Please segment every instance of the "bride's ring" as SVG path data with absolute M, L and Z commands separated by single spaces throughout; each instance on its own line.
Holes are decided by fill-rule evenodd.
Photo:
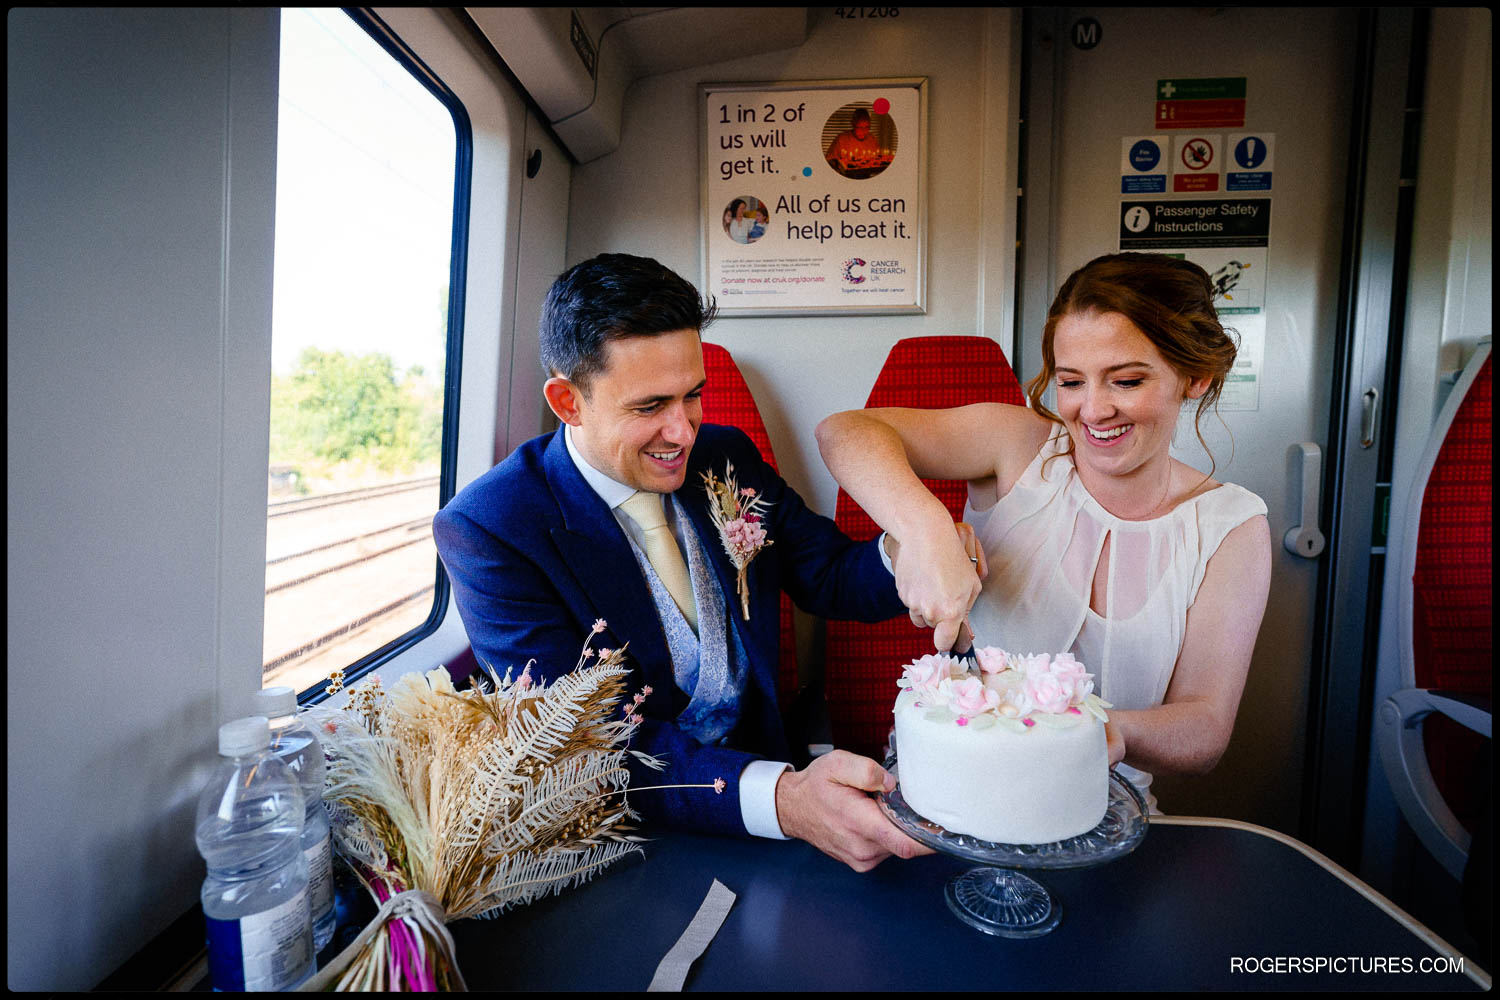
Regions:
M 970 556 L 969 558 L 972 564 L 977 565 L 979 560 L 977 556 Z

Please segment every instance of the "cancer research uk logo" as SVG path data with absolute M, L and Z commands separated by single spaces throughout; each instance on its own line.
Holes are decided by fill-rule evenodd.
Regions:
M 892 280 L 892 276 L 907 274 L 907 270 L 900 260 L 874 260 L 868 261 L 858 258 L 850 258 L 843 263 L 842 276 L 845 282 L 851 284 L 860 284 L 869 281 L 875 283 Z M 868 268 L 868 273 L 860 273 L 857 269 Z

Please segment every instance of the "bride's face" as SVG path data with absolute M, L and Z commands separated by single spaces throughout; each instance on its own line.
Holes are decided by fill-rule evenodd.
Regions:
M 1065 316 L 1056 325 L 1053 342 L 1058 412 L 1074 441 L 1075 460 L 1082 470 L 1111 477 L 1128 476 L 1165 463 L 1183 400 L 1200 398 L 1210 385 L 1207 378 L 1189 381 L 1174 370 L 1140 329 L 1122 314 L 1090 312 Z M 1152 484 L 1160 484 L 1162 473 L 1146 473 Z

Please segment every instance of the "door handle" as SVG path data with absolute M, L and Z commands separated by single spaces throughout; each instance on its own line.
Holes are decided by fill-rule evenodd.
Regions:
M 1321 451 L 1317 443 L 1304 442 L 1299 445 L 1301 453 L 1301 522 L 1289 530 L 1284 537 L 1284 547 L 1295 555 L 1310 559 L 1317 558 L 1324 550 L 1326 541 L 1317 524 L 1321 489 Z
M 1367 449 L 1373 446 L 1375 438 L 1375 432 L 1378 419 L 1379 403 L 1379 391 L 1372 387 L 1366 389 L 1362 396 L 1362 415 L 1360 437 L 1360 447 Z

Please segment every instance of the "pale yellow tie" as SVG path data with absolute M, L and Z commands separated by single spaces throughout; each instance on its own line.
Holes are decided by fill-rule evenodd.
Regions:
M 655 570 L 692 629 L 697 632 L 696 609 L 690 575 L 677 542 L 666 522 L 661 494 L 639 491 L 619 506 L 643 531 L 645 552 Z

